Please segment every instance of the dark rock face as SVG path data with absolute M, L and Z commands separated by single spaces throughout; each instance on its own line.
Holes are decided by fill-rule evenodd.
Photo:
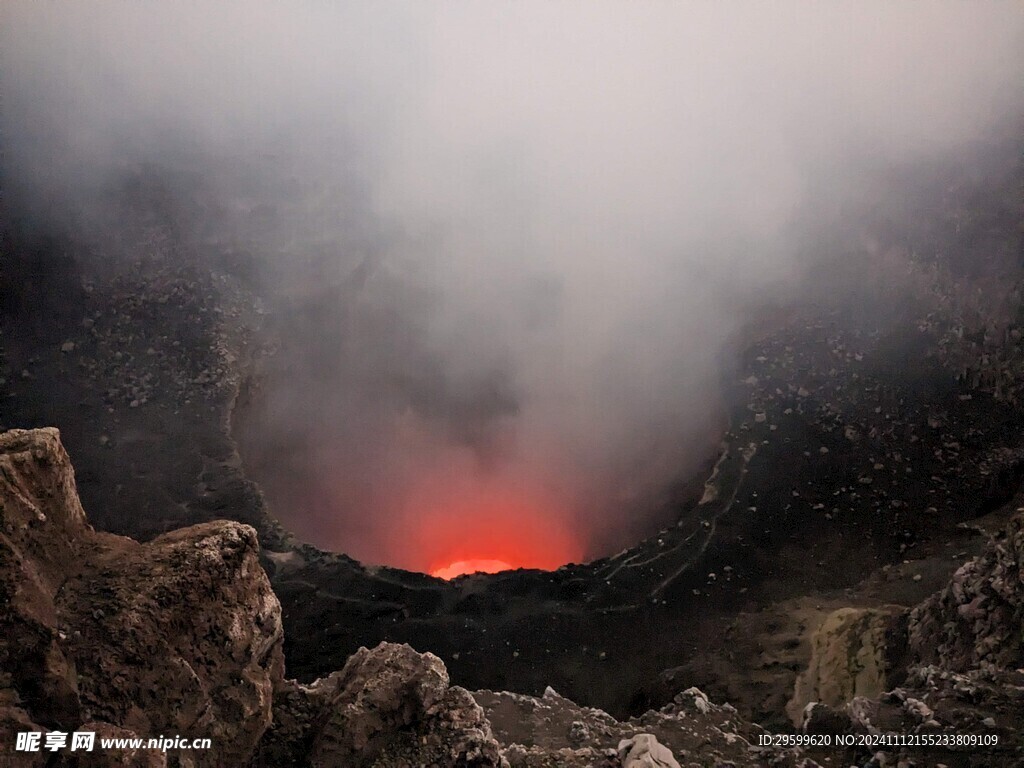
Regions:
M 407 645 L 383 643 L 373 650 L 363 648 L 351 657 L 343 669 L 308 686 L 287 681 L 275 701 L 274 723 L 264 740 L 255 764 L 262 766 L 400 766 L 420 765 L 497 767 L 505 765 L 482 709 L 465 689 L 449 686 L 448 674 L 442 662 L 432 654 L 419 654 Z
M 13 431 L 0 436 L 0 497 L 3 501 L 0 535 L 0 635 L 6 640 L 0 648 L 0 670 L 4 671 L 3 687 L 17 688 L 23 702 L 41 724 L 55 725 L 78 716 L 81 707 L 75 672 L 62 647 L 58 633 L 58 612 L 54 597 L 81 554 L 80 538 L 92 534 L 75 491 L 73 471 L 55 430 L 42 430 L 33 432 Z

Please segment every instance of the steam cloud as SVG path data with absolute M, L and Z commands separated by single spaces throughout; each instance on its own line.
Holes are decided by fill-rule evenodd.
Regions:
M 6 2 L 1 11 L 4 180 L 53 215 L 88 210 L 77 225 L 113 254 L 107 233 L 129 215 L 123 207 L 110 212 L 98 190 L 142 163 L 168 172 L 187 167 L 218 202 L 218 218 L 185 219 L 181 239 L 199 250 L 236 243 L 256 256 L 283 338 L 247 443 L 254 462 L 281 467 L 265 480 L 275 512 L 303 537 L 372 561 L 426 569 L 463 556 L 493 557 L 488 537 L 512 540 L 517 524 L 533 541 L 517 556 L 541 566 L 615 551 L 663 520 L 665 491 L 705 459 L 720 423 L 720 378 L 728 363 L 728 343 L 762 302 L 783 294 L 800 274 L 792 223 L 813 188 L 854 189 L 865 166 L 949 150 L 1019 111 L 1024 77 L 1024 13 L 1012 2 L 816 3 L 537 2 L 217 3 L 199 4 Z M 459 551 L 459 539 L 475 539 L 477 551 Z

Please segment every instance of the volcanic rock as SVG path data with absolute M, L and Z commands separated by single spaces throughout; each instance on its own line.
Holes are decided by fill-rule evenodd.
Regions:
M 167 768 L 167 755 L 159 750 L 124 747 L 80 752 L 76 753 L 74 768 Z M 138 733 L 103 722 L 89 722 L 81 725 L 79 731 L 94 732 L 97 745 L 103 739 L 126 739 L 141 738 Z
M 801 729 L 806 733 L 930 734 L 953 733 L 998 739 L 998 745 L 973 750 L 980 759 L 963 765 L 1014 766 L 1022 764 L 1024 741 L 1015 725 L 1024 720 L 1024 672 L 1021 668 L 1021 573 L 1024 533 L 1024 509 L 1019 509 L 1004 529 L 995 535 L 982 554 L 955 571 L 949 583 L 910 612 L 905 678 L 899 687 L 878 695 L 854 695 L 846 702 L 809 703 L 803 711 Z M 955 765 L 967 748 L 919 749 L 883 748 L 881 757 L 893 763 L 905 759 Z M 851 648 L 862 634 L 846 621 L 846 630 L 834 621 L 836 631 L 824 648 Z M 835 663 L 828 674 L 850 681 L 841 663 Z M 876 650 L 872 658 L 879 659 L 879 633 L 868 645 Z M 859 670 L 856 659 L 848 658 L 847 672 Z M 871 614 L 860 613 L 861 622 Z M 835 612 L 853 619 L 854 614 Z
M 1004 531 L 998 534 L 984 553 L 958 569 L 947 586 L 913 610 L 910 616 L 909 639 L 911 650 L 923 664 L 933 664 L 945 670 L 961 672 L 987 665 L 1004 668 L 1024 666 L 1024 585 L 1022 566 L 1024 562 L 1024 509 L 1020 509 Z
M 77 719 L 80 707 L 77 678 L 58 636 L 58 610 L 53 598 L 80 556 L 82 539 L 92 534 L 75 491 L 73 470 L 55 429 L 27 432 L 16 430 L 0 435 L 0 596 L 0 639 L 0 688 L 12 688 L 34 720 L 48 726 Z
M 15 430 L 0 436 L 0 642 L 0 689 L 13 708 L 7 710 L 5 732 L 24 720 L 64 731 L 84 730 L 85 720 L 147 736 L 211 737 L 217 751 L 190 753 L 196 766 L 242 762 L 250 754 L 270 721 L 272 689 L 283 676 L 280 606 L 259 563 L 255 532 L 248 526 L 222 521 L 176 531 L 146 544 L 94 531 L 87 522 L 76 492 L 73 471 L 55 428 L 29 431 Z M 14 743 L 13 730 L 0 735 L 6 746 Z
M 373 650 L 361 649 L 351 657 L 343 669 L 331 675 L 324 686 L 337 692 L 327 702 L 325 716 L 312 745 L 310 764 L 318 768 L 344 765 L 353 767 L 438 765 L 447 766 L 502 766 L 499 748 L 481 708 L 463 688 L 449 687 L 448 673 L 440 659 L 432 654 L 419 654 L 407 645 L 383 643 Z
M 887 649 L 903 611 L 899 607 L 878 608 L 847 608 L 839 609 L 828 615 L 811 637 L 811 664 L 797 680 L 793 696 L 786 708 L 794 724 L 800 725 L 806 714 L 805 710 L 810 702 L 818 702 L 832 707 L 843 706 L 857 695 L 875 697 L 888 689 L 889 653 Z
M 465 689 L 449 686 L 448 674 L 441 660 L 431 654 L 419 654 L 407 645 L 383 643 L 372 650 L 361 648 L 342 669 L 308 686 L 285 680 L 275 697 L 274 722 L 261 744 L 254 766 L 368 766 L 505 766 L 482 710 Z
M 622 764 L 622 768 L 680 768 L 671 751 L 657 741 L 656 737 L 650 734 L 639 734 L 630 739 L 621 741 L 617 751 Z
M 61 596 L 65 622 L 76 629 L 66 642 L 78 673 L 83 702 L 92 716 L 144 734 L 193 734 L 211 737 L 219 755 L 250 755 L 270 720 L 273 685 L 283 677 L 282 634 L 279 604 L 259 563 L 255 532 L 246 525 L 218 521 L 172 532 L 144 545 L 120 541 L 109 547 L 100 543 L 90 565 L 89 577 L 71 581 Z

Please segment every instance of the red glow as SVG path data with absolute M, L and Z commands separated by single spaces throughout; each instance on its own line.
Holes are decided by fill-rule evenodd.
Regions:
M 512 570 L 513 566 L 506 562 L 500 560 L 484 559 L 474 559 L 457 561 L 446 567 L 432 571 L 431 575 L 437 578 L 449 580 L 461 575 L 477 573 L 496 573 L 507 570 Z
M 451 475 L 425 484 L 413 497 L 418 503 L 409 505 L 401 530 L 409 567 L 446 579 L 474 572 L 492 573 L 520 568 L 550 570 L 582 559 L 583 548 L 572 534 L 567 509 L 549 496 L 515 483 L 501 482 L 494 478 L 487 482 L 453 482 Z

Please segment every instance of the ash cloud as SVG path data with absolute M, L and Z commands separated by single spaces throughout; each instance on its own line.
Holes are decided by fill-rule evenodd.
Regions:
M 1012 3 L 792 3 L 773 4 L 540 2 L 138 4 L 9 2 L 0 10 L 6 207 L 29 200 L 32 215 L 75 227 L 112 266 L 122 258 L 109 233 L 146 219 L 156 203 L 124 180 L 153 177 L 162 216 L 173 218 L 181 252 L 243 251 L 252 258 L 281 343 L 242 437 L 278 515 L 304 538 L 376 562 L 431 568 L 425 516 L 471 532 L 492 518 L 538 515 L 552 523 L 536 535 L 567 540 L 562 557 L 574 559 L 614 552 L 667 518 L 666 494 L 708 457 L 721 424 L 721 375 L 729 366 L 730 342 L 763 304 L 787 296 L 803 272 L 794 223 L 822 188 L 838 199 L 857 190 L 867 169 L 949 151 L 1020 113 L 1024 62 L 1024 17 Z

